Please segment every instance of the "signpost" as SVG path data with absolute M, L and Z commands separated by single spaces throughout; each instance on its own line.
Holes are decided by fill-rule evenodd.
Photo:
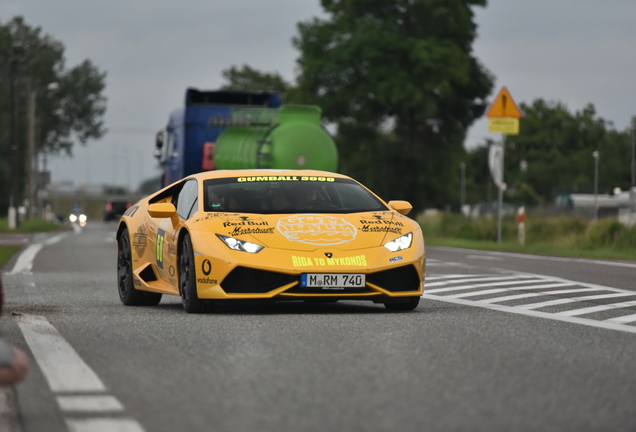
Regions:
M 498 133 L 505 135 L 515 135 L 519 133 L 519 120 L 522 116 L 517 106 L 511 96 L 506 87 L 503 87 L 498 94 L 486 113 L 489 120 L 489 132 Z M 506 188 L 504 180 L 504 142 L 503 137 L 501 143 L 492 144 L 489 149 L 489 166 L 491 175 L 498 189 L 498 223 L 497 242 L 501 243 L 501 234 L 503 194 Z

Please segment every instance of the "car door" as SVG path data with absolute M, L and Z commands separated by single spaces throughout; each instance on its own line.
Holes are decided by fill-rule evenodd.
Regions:
M 195 179 L 187 180 L 173 198 L 173 204 L 175 205 L 180 222 L 176 227 L 170 219 L 166 219 L 160 223 L 157 228 L 156 243 L 156 265 L 162 278 L 175 286 L 177 285 L 177 256 L 178 244 L 177 246 L 178 231 L 181 227 L 183 222 L 189 218 L 196 210 L 198 203 L 198 185 Z

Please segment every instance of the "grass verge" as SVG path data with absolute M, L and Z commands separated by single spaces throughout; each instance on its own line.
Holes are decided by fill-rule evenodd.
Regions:
M 599 259 L 636 261 L 636 226 L 628 228 L 615 219 L 604 219 L 596 221 L 589 221 L 573 216 L 562 215 L 558 216 L 549 216 L 537 214 L 529 215 L 526 220 L 526 245 L 520 246 L 517 240 L 517 225 L 515 217 L 505 217 L 502 222 L 502 242 L 497 244 L 497 222 L 493 218 L 483 217 L 465 218 L 457 214 L 440 213 L 431 215 L 423 215 L 417 218 L 421 226 L 427 244 L 472 249 L 534 254 L 541 255 Z
M 18 252 L 21 248 L 20 246 L 3 246 L 5 247 L 0 247 L 0 268 L 2 268 L 5 264 L 14 254 Z
M 0 218 L 0 233 L 27 233 L 42 232 L 55 231 L 60 229 L 60 225 L 58 224 L 40 219 L 35 219 L 21 222 L 19 226 L 14 230 L 9 230 L 8 225 L 8 218 Z
M 545 244 L 536 244 L 521 246 L 517 243 L 511 242 L 503 242 L 499 244 L 495 242 L 487 241 L 470 240 L 451 238 L 433 238 L 425 237 L 426 246 L 442 246 L 480 250 L 521 253 L 551 256 L 583 258 L 598 259 L 617 260 L 636 261 L 636 251 L 617 250 L 601 248 L 578 248 Z

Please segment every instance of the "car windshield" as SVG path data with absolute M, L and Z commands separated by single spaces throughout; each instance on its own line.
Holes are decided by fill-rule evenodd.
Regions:
M 236 212 L 266 214 L 301 213 L 351 213 L 388 210 L 385 205 L 366 189 L 354 180 L 334 177 L 292 176 L 256 176 L 252 177 L 242 177 L 204 180 L 204 212 Z

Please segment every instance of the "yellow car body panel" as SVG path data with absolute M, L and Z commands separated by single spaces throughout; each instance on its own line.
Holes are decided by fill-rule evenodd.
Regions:
M 130 240 L 134 289 L 172 295 L 180 295 L 179 287 L 180 243 L 186 233 L 192 241 L 197 296 L 201 299 L 300 299 L 315 298 L 364 299 L 420 296 L 423 292 L 423 282 L 425 270 L 425 247 L 420 227 L 415 221 L 393 209 L 366 188 L 367 192 L 381 202 L 382 208 L 367 212 L 323 211 L 261 213 L 228 211 L 205 211 L 205 197 L 204 182 L 208 180 L 229 179 L 235 183 L 278 185 L 291 182 L 321 183 L 352 181 L 345 175 L 318 171 L 298 170 L 230 170 L 205 172 L 190 176 L 143 199 L 128 209 L 119 222 L 118 240 L 126 228 Z M 198 197 L 186 218 L 175 213 L 172 217 L 156 218 L 149 216 L 149 206 L 158 203 L 175 203 L 178 208 L 185 198 L 176 198 L 170 191 L 178 191 L 187 180 L 196 180 Z M 318 281 L 339 280 L 337 274 L 362 275 L 367 279 L 364 287 L 328 286 L 307 288 L 301 286 L 302 275 L 318 275 Z M 231 249 L 219 235 L 262 247 L 257 253 Z M 406 249 L 393 252 L 383 245 L 410 233 L 413 241 Z M 172 206 L 154 206 L 159 215 Z M 405 286 L 400 286 L 402 278 L 409 281 Z

